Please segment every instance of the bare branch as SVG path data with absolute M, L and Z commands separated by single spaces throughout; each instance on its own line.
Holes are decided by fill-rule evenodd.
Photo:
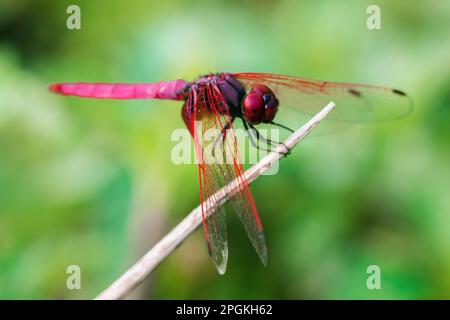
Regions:
M 195 209 L 164 237 L 151 249 L 119 278 L 100 294 L 95 299 L 119 299 L 124 298 L 137 286 L 144 281 L 147 276 L 168 256 L 191 234 L 202 224 L 202 214 L 200 206 Z M 285 152 L 287 152 L 286 148 L 293 149 L 321 120 L 325 118 L 330 111 L 335 108 L 335 104 L 331 102 L 313 117 L 304 125 L 287 138 L 284 143 L 277 146 L 273 151 L 247 170 L 244 173 L 248 183 L 252 182 L 278 162 Z M 241 190 L 241 186 L 237 178 L 227 186 L 219 190 L 214 197 L 221 205 Z M 212 214 L 211 205 L 205 209 L 206 216 Z

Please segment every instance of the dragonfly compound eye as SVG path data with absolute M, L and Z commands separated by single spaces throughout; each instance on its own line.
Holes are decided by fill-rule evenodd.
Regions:
M 277 111 L 279 102 L 272 90 L 268 87 L 264 85 L 254 85 L 249 93 L 245 98 L 243 104 L 243 115 L 247 122 L 254 125 L 258 124 L 262 122 L 271 122 L 274 118 Z
M 265 94 L 264 93 L 263 98 L 265 105 L 264 120 L 262 121 L 267 123 L 273 121 L 274 118 L 278 109 L 279 102 L 275 95 L 272 93 L 268 93 L 270 94 Z
M 264 119 L 265 105 L 262 95 L 253 91 L 251 91 L 245 98 L 243 104 L 243 115 L 246 121 L 251 124 L 254 125 L 261 123 Z

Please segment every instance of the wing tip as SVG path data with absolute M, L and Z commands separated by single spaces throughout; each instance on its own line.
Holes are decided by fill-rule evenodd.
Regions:
M 261 233 L 261 238 L 260 240 L 261 242 L 257 249 L 256 245 L 255 248 L 260 259 L 262 263 L 266 268 L 268 264 L 268 252 L 266 243 L 265 238 L 263 233 Z
M 222 264 L 224 265 L 218 266 L 216 264 L 216 268 L 220 276 L 221 274 L 221 276 L 224 275 L 226 272 L 226 264 Z
M 392 89 L 392 92 L 398 95 L 403 96 L 408 96 L 404 91 L 397 89 Z
M 227 265 L 227 253 L 224 257 L 223 255 L 222 258 L 223 260 L 219 261 L 215 261 L 217 260 L 213 258 L 213 261 L 219 275 L 223 275 L 226 273 Z
M 362 95 L 360 91 L 352 88 L 348 89 L 348 92 L 354 96 L 358 97 L 362 97 L 360 96 Z
M 224 275 L 226 271 L 227 267 L 228 253 L 227 243 L 221 252 L 219 253 L 213 250 L 209 241 L 208 240 L 206 241 L 207 245 L 208 253 L 212 259 L 217 271 L 218 271 L 219 275 Z
M 265 268 L 266 267 L 268 266 L 268 257 L 267 252 L 263 258 L 263 256 L 259 256 L 261 261 Z

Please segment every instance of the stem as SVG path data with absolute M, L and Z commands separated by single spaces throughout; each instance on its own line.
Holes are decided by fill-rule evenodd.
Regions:
M 124 298 L 135 288 L 146 279 L 157 266 L 167 257 L 191 234 L 201 225 L 202 219 L 201 206 L 198 206 L 165 236 L 150 250 L 111 285 L 95 298 L 108 300 Z M 287 138 L 284 143 L 277 146 L 271 153 L 267 155 L 254 165 L 244 172 L 245 177 L 248 183 L 252 182 L 278 162 L 285 152 L 287 152 L 286 148 L 292 149 L 322 120 L 326 117 L 329 112 L 335 108 L 335 104 L 332 101 L 314 116 L 304 125 Z M 229 183 L 229 185 L 217 191 L 215 196 L 220 206 L 240 191 L 240 184 L 237 178 Z M 213 213 L 210 206 L 204 209 L 207 216 Z

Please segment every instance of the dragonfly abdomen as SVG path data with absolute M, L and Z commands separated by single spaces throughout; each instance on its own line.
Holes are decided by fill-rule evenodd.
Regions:
M 64 95 L 102 99 L 159 99 L 180 100 L 184 99 L 183 91 L 187 84 L 187 82 L 183 80 L 175 80 L 173 81 L 163 81 L 155 83 L 132 84 L 94 83 L 86 83 L 82 82 L 70 83 L 58 83 L 50 85 L 49 89 L 54 92 Z

